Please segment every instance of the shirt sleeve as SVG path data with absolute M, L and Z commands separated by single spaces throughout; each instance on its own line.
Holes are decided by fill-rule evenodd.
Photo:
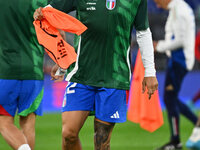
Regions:
M 139 46 L 142 58 L 142 60 L 145 70 L 145 77 L 156 76 L 156 73 L 154 59 L 154 52 L 152 40 L 152 36 L 151 32 L 149 28 L 145 29 L 147 30 L 137 31 L 136 30 L 137 42 Z
M 141 0 L 141 1 L 138 7 L 137 13 L 135 17 L 134 22 L 135 29 L 139 31 L 142 30 L 146 30 L 149 26 L 148 17 L 147 4 L 147 0 Z
M 76 5 L 77 1 L 75 0 L 52 0 L 50 3 L 50 5 L 54 8 L 64 12 L 68 13 L 76 9 Z

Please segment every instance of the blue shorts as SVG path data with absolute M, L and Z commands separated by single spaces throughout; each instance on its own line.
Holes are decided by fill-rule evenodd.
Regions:
M 106 88 L 102 88 L 90 86 L 85 85 L 77 83 L 69 82 L 66 88 L 66 89 L 63 102 L 63 107 L 62 112 L 69 111 L 95 111 L 95 117 L 103 121 L 115 123 L 121 123 L 126 121 L 127 108 L 126 99 L 126 90 L 112 89 Z
M 42 101 L 44 88 L 43 87 L 44 81 L 42 80 L 8 80 L 0 79 L 0 115 L 12 116 L 14 117 L 17 110 L 18 110 L 18 115 L 22 116 L 26 116 L 29 114 L 34 112 L 37 115 L 42 115 Z

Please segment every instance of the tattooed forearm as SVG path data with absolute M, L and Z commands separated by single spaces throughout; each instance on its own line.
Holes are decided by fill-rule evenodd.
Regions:
M 114 123 L 110 124 L 112 123 L 106 123 L 106 124 L 102 122 L 99 120 L 95 119 L 94 123 L 95 133 L 94 139 L 95 145 L 95 150 L 110 150 L 110 141 L 112 130 L 114 126 Z

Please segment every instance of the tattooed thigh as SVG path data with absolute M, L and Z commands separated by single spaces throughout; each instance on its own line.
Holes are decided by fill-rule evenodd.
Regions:
M 110 142 L 111 134 L 115 124 L 114 123 L 110 123 L 106 122 L 96 119 L 95 118 L 94 123 L 95 134 L 94 136 L 95 150 L 110 150 Z

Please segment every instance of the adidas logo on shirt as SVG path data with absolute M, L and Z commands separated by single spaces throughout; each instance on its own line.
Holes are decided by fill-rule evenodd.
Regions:
M 118 111 L 117 111 L 111 116 L 109 117 L 112 118 L 116 118 L 114 119 L 120 118 Z

